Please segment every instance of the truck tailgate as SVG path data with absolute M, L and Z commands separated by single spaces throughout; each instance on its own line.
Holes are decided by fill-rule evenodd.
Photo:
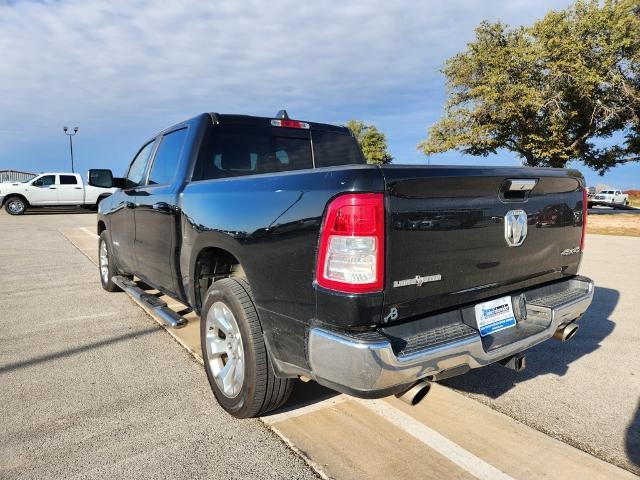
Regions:
M 395 166 L 381 166 L 386 185 L 387 237 L 385 271 L 385 312 L 395 312 L 386 320 L 400 320 L 481 300 L 576 274 L 581 258 L 580 245 L 582 232 L 583 180 L 579 172 L 572 170 L 527 168 Z M 505 222 L 509 223 L 514 216 L 526 221 L 526 235 L 520 245 L 510 245 L 505 233 Z M 509 190 L 510 180 L 535 179 L 535 187 L 528 192 Z

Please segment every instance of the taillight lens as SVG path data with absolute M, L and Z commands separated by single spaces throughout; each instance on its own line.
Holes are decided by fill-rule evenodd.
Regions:
M 580 246 L 580 251 L 584 251 L 585 239 L 587 221 L 588 193 L 587 188 L 583 188 L 582 197 L 583 202 L 582 209 L 582 230 Z
M 346 194 L 335 198 L 328 206 L 322 227 L 316 272 L 316 280 L 319 285 L 328 289 L 349 293 L 368 293 L 381 291 L 383 287 L 384 257 L 384 207 L 383 194 Z

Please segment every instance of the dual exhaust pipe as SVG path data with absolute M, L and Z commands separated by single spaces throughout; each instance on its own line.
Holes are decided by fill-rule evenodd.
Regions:
M 579 327 L 574 321 L 557 329 L 552 337 L 562 342 L 566 342 L 572 338 L 577 332 Z
M 406 391 L 395 394 L 395 397 L 411 406 L 415 406 L 423 400 L 429 392 L 431 388 L 431 382 L 426 380 L 420 380 Z
M 420 380 L 407 390 L 396 394 L 396 398 L 412 406 L 416 405 L 424 399 L 431 389 L 431 382 L 427 380 Z M 577 332 L 579 327 L 574 321 L 557 329 L 552 337 L 562 342 L 566 342 L 572 338 Z M 506 367 L 519 372 L 525 369 L 526 365 L 525 355 L 520 353 L 499 362 Z

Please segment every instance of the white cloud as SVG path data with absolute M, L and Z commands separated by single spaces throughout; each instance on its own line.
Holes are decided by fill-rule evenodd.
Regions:
M 210 1 L 194 0 L 145 2 L 90 0 L 84 1 L 25 1 L 0 5 L 0 130 L 26 130 L 39 137 L 41 130 L 55 128 L 67 121 L 117 130 L 151 121 L 150 130 L 206 110 L 268 115 L 286 105 L 291 111 L 327 121 L 353 117 L 394 115 L 425 110 L 425 122 L 439 112 L 444 85 L 437 71 L 447 57 L 463 48 L 481 19 L 499 19 L 514 24 L 530 22 L 553 7 L 565 7 L 566 1 L 403 1 Z

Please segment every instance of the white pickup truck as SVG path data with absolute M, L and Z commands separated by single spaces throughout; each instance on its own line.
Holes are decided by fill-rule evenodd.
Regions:
M 629 205 L 628 194 L 623 194 L 621 190 L 605 190 L 596 194 L 593 198 L 594 201 L 609 204 L 614 204 L 625 205 Z
M 96 207 L 99 202 L 113 193 L 117 188 L 101 188 L 84 184 L 82 177 L 75 173 L 42 173 L 33 178 L 22 182 L 0 183 L 0 206 L 4 206 L 5 210 L 12 215 L 22 215 L 29 207 L 56 206 L 66 205 L 71 206 Z

